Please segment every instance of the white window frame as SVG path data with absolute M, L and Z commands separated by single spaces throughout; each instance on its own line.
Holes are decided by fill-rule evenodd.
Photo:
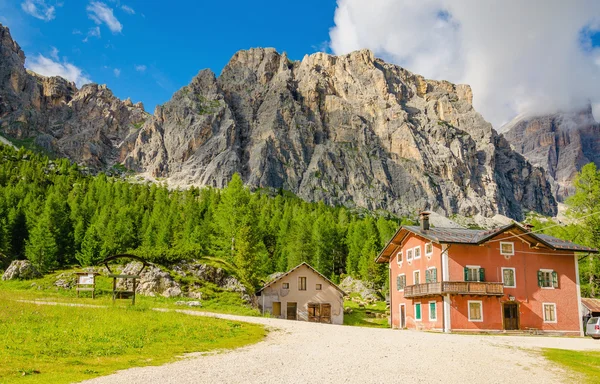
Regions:
M 500 245 L 500 254 L 504 256 L 514 256 L 515 252 L 514 246 L 514 242 L 502 242 L 501 240 Z M 512 249 L 512 252 L 510 253 L 504 253 L 502 250 L 502 246 L 509 244 L 510 244 Z
M 397 264 L 398 266 L 402 266 L 403 260 L 403 253 L 404 252 L 400 251 L 398 253 L 397 251 L 396 258 Z
M 404 276 L 404 279 L 405 283 L 403 288 L 401 289 L 397 289 L 397 292 L 403 292 L 405 287 L 406 287 L 406 277 L 405 273 L 401 273 L 396 276 L 398 277 Z
M 556 303 L 549 303 L 543 302 L 542 305 L 542 312 L 543 322 L 546 323 L 557 323 L 557 312 Z M 545 306 L 547 305 L 552 305 L 554 308 L 554 317 L 555 317 L 553 321 L 550 321 L 546 320 L 546 315 Z
M 420 283 L 420 270 L 414 270 L 413 273 L 413 285 L 421 284 Z M 418 281 L 415 277 L 417 273 L 419 277 Z
M 480 282 L 480 272 L 481 266 L 469 265 L 464 266 L 469 269 L 477 269 L 477 280 L 467 280 L 470 282 Z
M 414 316 L 415 322 L 421 322 L 423 317 L 423 310 L 422 303 L 415 303 L 414 306 Z M 417 313 L 416 308 L 418 304 L 420 308 L 420 318 L 417 319 L 416 314 L 417 316 Z
M 556 271 L 552 269 L 547 269 L 541 268 L 538 270 L 544 273 L 549 273 L 550 275 L 550 280 L 549 278 L 550 284 L 550 285 L 551 286 L 547 287 L 542 286 L 538 288 L 545 289 L 555 289 L 553 283 L 552 273 Z
M 435 281 L 436 283 L 440 281 L 438 280 L 437 275 L 437 267 L 435 266 L 431 266 L 433 267 L 428 267 L 427 269 L 428 271 L 435 270 L 436 270 L 436 281 Z
M 433 243 L 431 242 L 429 242 L 424 245 L 425 250 L 425 256 L 427 256 L 429 260 L 433 254 Z M 429 246 L 431 246 L 431 252 L 427 252 L 428 245 Z
M 432 322 L 437 321 L 437 302 L 435 301 L 429 301 L 428 304 L 428 311 L 429 321 Z M 432 318 L 431 315 L 431 302 L 432 304 L 433 302 L 435 311 L 434 310 L 435 316 L 435 318 Z
M 406 259 L 408 264 L 410 265 L 412 263 L 413 257 L 413 249 L 408 249 L 406 252 Z
M 468 320 L 471 322 L 483 322 L 484 317 L 483 308 L 483 304 L 481 300 L 469 300 L 468 303 L 467 308 Z M 471 303 L 477 303 L 480 305 L 480 309 L 481 319 L 471 319 L 470 307 Z
M 413 259 L 416 260 L 421 258 L 421 254 L 422 250 L 420 245 L 413 248 Z M 417 255 L 417 249 L 418 251 L 418 258 Z
M 501 270 L 502 275 L 502 279 L 503 287 L 506 288 L 515 288 L 517 287 L 516 276 L 516 269 L 511 267 L 502 267 Z M 513 271 L 513 275 L 514 285 L 512 286 L 507 286 L 504 281 L 504 270 L 511 270 Z

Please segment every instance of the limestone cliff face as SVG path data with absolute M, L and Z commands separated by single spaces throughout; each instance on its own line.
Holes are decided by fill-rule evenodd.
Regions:
M 300 62 L 294 62 L 272 49 L 253 49 L 236 53 L 217 79 L 209 70 L 201 71 L 190 84 L 176 93 L 171 101 L 160 107 L 137 135 L 130 136 L 122 147 L 121 160 L 130 168 L 169 179 L 173 184 L 224 186 L 234 172 L 239 172 L 248 185 L 263 188 L 281 188 L 292 191 L 307 200 L 393 211 L 400 214 L 414 214 L 417 210 L 425 208 L 451 214 L 492 216 L 498 212 L 516 218 L 522 217 L 523 209 L 555 214 L 556 205 L 541 169 L 533 167 L 510 147 L 472 107 L 472 92 L 469 86 L 429 80 L 375 58 L 370 51 L 360 51 L 338 57 L 320 53 L 307 56 Z
M 0 25 L 0 130 L 11 138 L 35 137 L 38 144 L 80 162 L 99 167 L 120 163 L 137 172 L 166 179 L 173 186 L 225 186 L 233 173 L 239 172 L 247 184 L 254 187 L 290 190 L 306 200 L 391 211 L 400 214 L 413 214 L 422 209 L 430 209 L 443 214 L 480 215 L 490 217 L 498 213 L 520 219 L 526 209 L 552 215 L 556 213 L 556 205 L 543 170 L 532 166 L 507 143 L 472 107 L 472 93 L 469 86 L 429 80 L 378 59 L 367 49 L 339 57 L 317 53 L 295 62 L 271 49 L 253 49 L 236 53 L 218 78 L 209 70 L 200 71 L 190 84 L 177 91 L 170 101 L 156 108 L 153 117 L 145 114 L 142 107 L 115 98 L 105 86 L 87 85 L 78 90 L 75 85 L 59 78 L 46 78 L 24 71 L 24 54 Z
M 521 117 L 506 125 L 504 135 L 516 151 L 524 155 L 533 165 L 543 167 L 556 197 L 561 200 L 574 193 L 573 181 L 575 176 L 584 164 L 593 162 L 600 167 L 600 124 L 596 123 L 592 114 L 591 106 L 581 111 L 526 118 Z
M 130 100 L 122 101 L 115 97 L 105 85 L 89 84 L 79 89 L 71 82 L 59 77 L 45 77 L 26 70 L 24 67 L 25 57 L 19 45 L 12 40 L 8 29 L 0 25 L 0 131 L 7 136 L 19 139 L 34 138 L 36 144 L 59 155 L 68 157 L 78 162 L 97 167 L 112 165 L 118 156 L 118 147 L 128 134 L 136 131 L 149 117 L 141 104 L 133 105 Z

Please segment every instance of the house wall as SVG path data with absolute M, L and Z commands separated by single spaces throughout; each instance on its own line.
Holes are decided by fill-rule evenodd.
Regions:
M 438 244 L 433 243 L 433 253 L 430 257 L 425 255 L 425 244 L 430 241 L 414 234 L 410 233 L 403 243 L 402 248 L 398 248 L 394 253 L 389 264 L 391 272 L 390 281 L 391 297 L 390 308 L 392 327 L 399 328 L 400 324 L 400 304 L 404 304 L 406 308 L 406 327 L 420 329 L 435 329 L 439 330 L 443 329 L 443 303 L 441 297 L 426 298 L 413 300 L 404 298 L 403 291 L 398 291 L 396 284 L 398 275 L 404 273 L 406 276 L 406 285 L 414 285 L 414 271 L 418 270 L 420 273 L 420 282 L 425 284 L 426 270 L 431 267 L 437 268 L 437 281 L 442 281 L 441 255 L 442 247 Z M 421 257 L 409 263 L 406 258 L 406 250 L 421 246 Z M 429 320 L 430 315 L 429 306 L 429 301 L 436 301 L 437 318 L 434 322 Z M 421 303 L 421 311 L 422 315 L 420 321 L 415 319 L 415 308 L 414 304 L 418 302 Z M 403 253 L 403 261 L 400 266 L 397 261 L 397 254 L 400 249 Z
M 518 238 L 506 239 L 512 234 L 506 233 L 498 236 L 489 242 L 481 246 L 453 244 L 448 250 L 450 281 L 464 281 L 464 269 L 466 265 L 485 267 L 485 282 L 502 282 L 502 267 L 515 268 L 516 288 L 504 287 L 504 297 L 495 297 L 451 296 L 451 330 L 503 330 L 502 303 L 508 301 L 508 295 L 514 296 L 519 305 L 520 329 L 534 328 L 541 330 L 579 333 L 580 327 L 578 308 L 578 292 L 574 253 L 566 251 L 554 251 L 546 249 L 532 249 Z M 538 286 L 537 273 L 539 269 L 550 269 L 558 272 L 559 288 L 542 288 Z M 469 300 L 482 300 L 484 322 L 469 322 L 467 313 Z M 556 323 L 543 322 L 543 303 L 556 303 Z M 514 243 L 515 255 L 507 258 L 500 254 L 500 242 L 495 240 L 503 240 Z
M 281 302 L 281 314 L 280 318 L 287 319 L 287 302 L 297 302 L 297 320 L 308 321 L 308 303 L 327 303 L 331 304 L 331 320 L 332 324 L 343 324 L 343 297 L 340 291 L 333 286 L 326 280 L 305 265 L 300 266 L 300 267 L 262 291 L 259 300 L 259 306 L 264 312 L 273 313 L 273 302 Z M 299 277 L 307 277 L 307 282 L 306 291 L 299 291 Z M 283 283 L 289 283 L 289 289 L 282 289 Z M 316 290 L 316 284 L 322 284 L 322 290 Z

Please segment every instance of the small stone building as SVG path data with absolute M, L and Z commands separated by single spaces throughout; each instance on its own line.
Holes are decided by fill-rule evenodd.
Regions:
M 340 288 L 312 267 L 306 263 L 302 263 L 279 277 L 269 282 L 257 292 L 259 307 L 263 314 L 270 313 L 272 317 L 285 319 L 336 324 L 343 324 L 343 298 L 346 294 Z

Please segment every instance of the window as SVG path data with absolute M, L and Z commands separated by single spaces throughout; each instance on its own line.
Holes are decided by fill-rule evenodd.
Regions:
M 413 272 L 413 280 L 415 285 L 418 284 L 420 284 L 420 271 L 417 270 Z
M 433 283 L 437 282 L 437 268 L 433 267 L 426 269 L 426 283 Z
M 412 262 L 413 256 L 413 251 L 414 250 L 410 249 L 406 251 L 407 255 L 407 262 L 410 264 Z
M 500 242 L 500 254 L 506 256 L 513 256 L 514 254 L 514 243 L 510 242 Z
M 543 303 L 544 321 L 546 323 L 555 323 L 557 322 L 556 317 L 556 304 L 554 303 Z
M 322 284 L 316 284 L 316 290 L 322 290 Z
M 403 291 L 405 286 L 406 286 L 406 278 L 405 274 L 399 274 L 397 277 L 397 290 L 399 291 Z
M 416 259 L 420 259 L 421 255 L 421 248 L 422 247 L 418 246 L 414 248 L 414 257 L 415 261 Z
M 289 283 L 282 283 L 282 289 L 289 289 Z
M 428 258 L 432 258 L 431 257 L 433 253 L 433 244 L 430 242 L 425 244 L 425 254 Z
M 515 269 L 516 268 L 502 268 L 502 280 L 504 287 L 511 288 L 516 288 Z
M 545 288 L 558 288 L 558 276 L 556 272 L 552 270 L 543 269 L 538 271 L 538 286 Z
M 402 251 L 401 251 L 397 253 L 397 263 L 398 265 L 402 265 L 403 260 L 403 256 Z
M 306 277 L 299 277 L 298 280 L 298 290 L 305 291 L 306 289 Z
M 480 281 L 481 282 L 485 281 L 484 276 L 484 268 L 482 268 L 478 266 L 466 266 L 464 269 L 464 277 L 465 281 L 472 281 L 476 282 Z
M 431 321 L 435 321 L 437 320 L 437 316 L 436 303 L 435 301 L 430 301 L 429 304 L 429 320 Z
M 468 301 L 468 315 L 469 321 L 476 322 L 482 322 L 483 320 L 482 305 L 482 301 Z
M 415 321 L 420 321 L 422 320 L 421 307 L 421 303 L 417 303 L 414 305 L 415 311 Z

